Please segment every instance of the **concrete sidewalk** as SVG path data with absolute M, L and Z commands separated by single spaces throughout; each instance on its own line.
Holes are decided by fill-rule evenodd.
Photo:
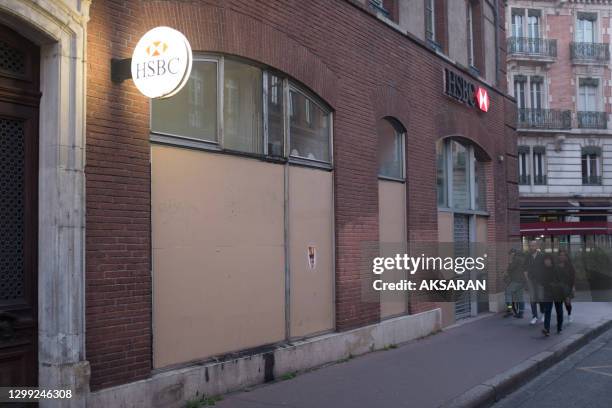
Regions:
M 574 322 L 568 325 L 561 335 L 552 334 L 547 339 L 541 333 L 542 323 L 530 327 L 527 312 L 524 319 L 503 318 L 499 315 L 488 315 L 445 330 L 438 334 L 385 351 L 376 352 L 306 373 L 300 373 L 294 378 L 260 386 L 247 391 L 226 395 L 218 406 L 224 408 L 261 408 L 265 407 L 322 408 L 400 407 L 421 408 L 445 406 L 485 406 L 497 397 L 514 389 L 524 381 L 548 367 L 588 341 L 591 337 L 612 325 L 612 303 L 576 303 L 574 307 Z M 552 332 L 556 334 L 554 311 Z

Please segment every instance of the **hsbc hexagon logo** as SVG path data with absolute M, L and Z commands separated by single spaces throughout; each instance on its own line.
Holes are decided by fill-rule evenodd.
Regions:
M 475 95 L 477 104 L 480 110 L 484 112 L 488 112 L 490 105 L 490 101 L 489 97 L 488 92 L 485 88 L 481 87 L 477 87 Z
M 160 41 L 152 41 L 152 43 L 148 46 L 147 46 L 145 50 L 147 55 L 151 57 L 162 56 L 160 55 L 165 54 L 168 49 L 168 45 L 166 42 Z

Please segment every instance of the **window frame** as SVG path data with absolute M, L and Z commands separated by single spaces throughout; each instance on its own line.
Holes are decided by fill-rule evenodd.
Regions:
M 602 156 L 601 152 L 597 153 L 591 152 L 591 153 L 582 151 L 581 154 L 581 169 L 582 185 L 587 186 L 601 186 L 602 184 L 603 163 Z M 596 175 L 591 173 L 591 164 L 593 164 L 596 171 Z M 584 174 L 584 163 L 586 160 L 586 165 L 587 175 Z M 595 183 L 589 181 L 594 177 L 599 180 Z M 587 181 L 585 184 L 585 180 Z
M 441 139 L 436 142 L 436 161 L 435 159 L 436 167 L 436 199 L 438 208 L 449 208 L 449 204 L 448 193 L 449 190 L 448 185 L 448 169 L 447 148 L 447 144 L 445 139 Z M 442 181 L 442 188 L 443 198 L 441 204 L 439 198 L 440 192 L 438 188 L 438 160 L 439 156 L 438 145 L 440 148 L 440 152 L 442 156 L 442 160 L 441 161 L 443 165 L 442 174 L 443 174 Z
M 428 41 L 436 43 L 436 27 L 435 21 L 436 23 L 435 8 L 435 0 L 425 0 L 424 10 L 425 16 L 425 25 L 424 23 L 425 39 Z M 431 39 L 428 35 L 428 20 L 429 18 L 430 27 Z
M 218 109 L 218 113 L 221 117 L 220 121 L 221 135 L 219 143 L 219 146 L 222 151 L 228 153 L 234 153 L 240 155 L 246 155 L 258 157 L 267 157 L 267 144 L 268 136 L 266 132 L 267 130 L 264 122 L 267 121 L 266 113 L 264 110 L 267 101 L 264 97 L 264 77 L 266 72 L 266 68 L 260 64 L 252 63 L 241 58 L 229 58 L 234 62 L 238 63 L 259 69 L 261 74 L 261 85 L 262 99 L 259 101 L 262 102 L 261 111 L 261 125 L 262 139 L 261 153 L 244 151 L 235 149 L 230 149 L 225 147 L 225 71 L 225 55 L 219 56 L 221 69 L 218 82 L 222 84 L 222 90 L 221 97 L 218 102 L 221 104 L 220 109 Z
M 333 116 L 332 111 L 322 104 L 312 93 L 289 80 L 287 82 L 286 93 L 287 109 L 289 109 L 289 104 L 291 104 L 291 98 L 290 96 L 292 91 L 300 94 L 320 108 L 324 113 L 328 115 L 329 125 L 329 138 L 328 142 L 329 156 L 329 162 L 298 156 L 291 155 L 291 134 L 290 130 L 291 126 L 291 116 L 285 115 L 286 128 L 285 129 L 285 147 L 286 157 L 289 162 L 324 168 L 331 168 L 333 164 Z
M 467 10 L 467 36 L 468 54 L 467 52 L 468 66 L 471 67 L 475 67 L 475 52 L 474 35 L 473 12 L 473 5 L 472 1 L 468 1 L 466 6 Z
M 546 150 L 545 146 L 533 146 L 530 151 L 531 151 L 532 173 L 532 185 L 537 186 L 542 186 L 548 184 L 547 179 L 547 163 Z M 536 177 L 540 177 L 543 182 L 536 182 Z M 536 147 L 542 147 L 541 151 L 536 152 Z M 538 168 L 537 164 L 540 164 L 540 174 L 538 174 Z M 536 162 L 539 161 L 539 163 Z
M 222 71 L 219 59 L 208 55 L 204 56 L 195 54 L 193 56 L 193 62 L 210 62 L 215 63 L 216 67 L 217 92 L 216 103 L 216 118 L 217 122 L 215 131 L 217 140 L 213 141 L 189 136 L 184 136 L 169 132 L 153 131 L 153 100 L 149 98 L 149 133 L 151 141 L 155 141 L 160 143 L 173 144 L 172 140 L 175 140 L 175 142 L 184 141 L 184 143 L 178 143 L 190 147 L 202 146 L 210 150 L 222 150 L 221 145 L 221 123 L 220 110 L 222 115 L 222 105 L 220 105 L 223 101 L 220 97 L 223 90 L 223 84 L 220 80 L 220 76 Z
M 529 97 L 531 108 L 535 110 L 540 110 L 545 109 L 544 98 L 543 84 L 543 80 L 541 81 L 532 81 L 532 77 L 539 77 L 535 75 L 529 77 Z M 540 106 L 533 106 L 537 103 Z
M 528 101 L 527 93 L 528 89 L 528 79 L 520 80 L 516 77 L 520 76 L 524 76 L 526 75 L 516 74 L 513 77 L 513 91 L 517 106 L 518 109 L 526 109 Z
M 399 149 L 401 153 L 401 169 L 400 167 L 401 175 L 399 178 L 380 174 L 380 163 L 377 163 L 378 168 L 377 173 L 379 179 L 384 180 L 395 181 L 405 183 L 406 181 L 406 129 L 398 129 L 399 123 L 395 124 L 394 121 L 397 121 L 393 118 L 385 118 L 380 119 L 389 122 L 389 125 L 393 127 L 396 133 L 396 137 L 399 136 L 400 141 L 399 145 Z M 380 136 L 377 134 L 377 142 Z
M 577 86 L 577 90 L 576 94 L 577 96 L 576 107 L 578 112 L 601 112 L 604 101 L 602 101 L 603 97 L 602 92 L 602 78 L 598 77 L 590 76 L 579 76 L 576 82 Z M 587 91 L 590 89 L 593 90 L 593 109 L 589 109 L 584 105 L 588 101 L 590 96 Z M 585 84 L 581 85 L 581 81 L 584 79 L 597 79 L 597 85 L 591 85 Z M 582 98 L 584 96 L 584 100 L 584 104 Z M 584 92 L 581 91 L 584 89 Z
M 477 187 L 475 170 L 477 158 L 475 152 L 475 145 L 468 143 L 464 143 L 452 137 L 448 137 L 439 141 L 443 152 L 444 172 L 444 178 L 443 183 L 445 203 L 442 205 L 437 201 L 437 207 L 438 211 L 447 211 L 458 213 L 487 215 L 489 214 L 486 207 L 488 193 L 486 186 L 483 190 L 485 194 L 482 198 L 484 208 L 479 209 L 477 201 L 476 192 Z M 467 179 L 468 208 L 463 208 L 455 207 L 453 193 L 453 159 L 451 143 L 457 143 L 463 146 L 467 151 L 466 175 Z M 438 197 L 438 191 L 436 191 L 436 197 Z M 480 161 L 484 164 L 487 161 Z M 437 167 L 436 168 L 436 179 L 437 177 Z M 437 166 L 437 157 L 435 161 Z
M 531 168 L 531 162 L 530 158 L 531 154 L 531 147 L 526 145 L 521 145 L 517 154 L 518 162 L 519 181 L 518 185 L 532 185 Z M 521 183 L 521 175 L 528 181 L 525 183 Z M 524 174 L 522 171 L 524 166 Z
M 575 20 L 574 41 L 578 43 L 599 43 L 599 30 L 598 28 L 599 16 L 597 12 L 577 12 Z M 589 22 L 591 26 L 591 41 L 584 41 L 584 22 Z M 582 37 L 579 42 L 578 36 L 580 31 Z M 582 27 L 578 27 L 581 25 L 582 23 Z
M 512 72 L 512 96 L 516 99 L 517 109 L 526 109 L 543 110 L 548 109 L 548 83 L 546 75 L 543 73 L 536 74 L 531 72 Z M 533 107 L 532 93 L 534 84 L 539 84 L 540 107 Z M 517 89 L 523 91 L 518 96 Z M 540 78 L 537 81 L 533 78 Z M 522 99 L 518 97 L 522 95 Z
M 511 33 L 512 37 L 524 37 L 525 35 L 524 31 L 525 31 L 525 8 L 511 8 Z M 515 23 L 519 20 L 520 25 Z
M 526 21 L 526 37 L 532 39 L 537 39 L 542 38 L 541 30 L 542 24 L 541 11 L 538 9 L 531 9 L 531 8 L 526 11 L 527 16 Z M 532 28 L 537 27 L 537 35 L 533 36 Z M 536 24 L 531 23 L 535 19 Z
M 194 53 L 193 62 L 211 62 L 216 64 L 217 91 L 216 106 L 216 116 L 217 124 L 216 133 L 217 141 L 211 141 L 173 133 L 154 130 L 152 121 L 153 99 L 149 104 L 149 139 L 151 143 L 156 143 L 190 148 L 220 153 L 257 158 L 266 161 L 292 163 L 329 170 L 333 170 L 334 111 L 316 95 L 292 79 L 286 74 L 272 68 L 256 62 L 236 56 L 227 56 L 223 54 L 203 53 Z M 262 153 L 257 153 L 227 149 L 224 146 L 224 114 L 225 62 L 226 58 L 261 70 L 262 102 Z M 290 91 L 299 93 L 317 106 L 328 116 L 329 128 L 328 142 L 329 146 L 329 161 L 324 161 L 294 156 L 290 155 L 290 130 L 291 120 L 289 108 Z M 277 77 L 282 90 L 282 98 L 283 110 L 283 157 L 270 155 L 268 144 L 269 140 L 269 122 L 268 91 L 267 86 L 271 74 Z
M 545 26 L 544 19 L 545 14 L 543 13 L 541 8 L 519 7 L 512 7 L 510 12 L 511 18 L 511 32 L 510 30 L 511 37 L 517 38 L 518 37 L 536 39 L 544 39 L 545 37 L 541 29 Z M 531 28 L 535 25 L 530 23 L 530 18 L 533 17 L 538 21 L 536 25 L 538 29 L 537 37 L 532 36 Z M 515 17 L 521 23 L 518 31 L 515 27 L 519 26 L 515 23 Z

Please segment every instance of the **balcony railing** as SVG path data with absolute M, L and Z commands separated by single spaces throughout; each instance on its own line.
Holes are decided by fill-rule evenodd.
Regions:
M 552 58 L 556 58 L 557 54 L 557 41 L 554 39 L 534 38 L 526 37 L 510 37 L 508 40 L 508 54 L 510 55 L 543 57 Z
M 571 113 L 572 112 L 552 109 L 542 109 L 520 108 L 518 110 L 517 126 L 520 128 L 545 129 L 571 129 Z
M 547 179 L 546 175 L 534 175 L 534 185 L 546 185 L 547 183 Z
M 573 61 L 586 62 L 600 62 L 607 63 L 610 59 L 609 45 L 605 43 L 577 42 L 572 42 L 570 45 L 571 57 Z
M 578 111 L 577 114 L 578 128 L 591 129 L 607 129 L 607 112 Z
M 589 176 L 583 175 L 582 180 L 582 184 L 585 185 L 601 185 L 602 183 L 602 177 L 600 176 L 593 175 Z
M 536 185 L 546 185 L 547 183 L 547 176 L 545 175 L 534 175 L 533 180 L 533 184 Z M 519 174 L 518 180 L 518 184 L 521 185 L 530 185 L 531 183 L 530 176 L 528 175 L 523 174 Z

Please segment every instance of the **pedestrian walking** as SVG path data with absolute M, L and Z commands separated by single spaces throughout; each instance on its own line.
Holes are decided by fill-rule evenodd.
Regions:
M 566 281 L 562 275 L 551 254 L 544 254 L 542 261 L 542 267 L 537 276 L 537 280 L 541 288 L 542 305 L 544 317 L 544 327 L 542 331 L 545 336 L 550 336 L 551 317 L 553 305 L 554 304 L 557 320 L 557 333 L 560 334 L 563 328 L 563 304 L 565 299 L 568 295 L 569 289 Z
M 568 253 L 567 249 L 560 249 L 558 255 L 557 268 L 558 266 L 559 273 L 567 286 L 567 296 L 564 300 L 565 307 L 568 317 L 568 324 L 573 321 L 572 313 L 573 307 L 572 302 L 575 292 L 575 281 L 576 273 Z
M 505 299 L 507 307 L 506 313 L 503 317 L 508 317 L 513 316 L 517 318 L 523 318 L 524 310 L 525 304 L 524 306 L 523 294 L 526 283 L 526 279 L 523 272 L 524 260 L 521 252 L 514 248 L 509 251 L 509 264 L 504 278 L 506 286 L 505 291 Z
M 524 274 L 530 298 L 530 304 L 532 315 L 531 325 L 535 325 L 538 320 L 537 303 L 539 299 L 538 292 L 538 282 L 537 278 L 542 268 L 542 258 L 543 256 L 540 250 L 539 241 L 533 240 L 529 242 L 529 251 L 525 257 Z M 543 312 L 541 305 L 540 307 L 541 314 Z

